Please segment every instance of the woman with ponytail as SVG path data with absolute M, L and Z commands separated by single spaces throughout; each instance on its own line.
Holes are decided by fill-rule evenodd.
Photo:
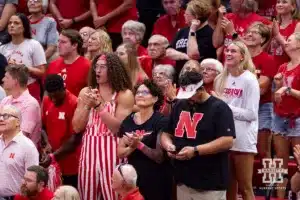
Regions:
M 215 79 L 215 91 L 212 91 L 212 95 L 219 97 L 228 104 L 233 112 L 236 132 L 236 139 L 230 153 L 230 175 L 231 173 L 230 186 L 227 193 L 227 199 L 236 199 L 238 188 L 241 193 L 244 200 L 251 200 L 255 199 L 252 186 L 253 165 L 254 157 L 257 152 L 256 143 L 257 143 L 258 125 L 258 113 L 260 93 L 259 85 L 255 74 L 255 68 L 251 58 L 251 56 L 245 44 L 241 42 L 232 42 L 225 51 L 225 67 L 222 73 Z

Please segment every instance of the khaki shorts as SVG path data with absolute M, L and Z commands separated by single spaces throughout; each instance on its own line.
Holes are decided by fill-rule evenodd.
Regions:
M 213 191 L 215 190 L 209 191 L 199 191 L 186 186 L 186 185 L 181 184 L 183 185 L 177 185 L 177 200 L 226 200 L 226 191 Z

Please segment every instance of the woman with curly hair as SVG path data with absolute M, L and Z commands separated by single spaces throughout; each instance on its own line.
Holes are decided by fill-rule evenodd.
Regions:
M 102 53 L 94 58 L 90 71 L 88 84 L 89 86 L 82 89 L 78 98 L 78 104 L 73 117 L 73 130 L 77 133 L 84 132 L 82 142 L 82 147 L 79 165 L 79 192 L 82 200 L 98 199 L 103 198 L 103 200 L 117 200 L 117 194 L 112 192 L 111 181 L 112 174 L 114 169 L 121 161 L 117 156 L 117 150 L 118 140 L 117 133 L 122 122 L 132 111 L 134 103 L 134 98 L 131 91 L 132 87 L 131 81 L 123 64 L 117 55 L 113 53 Z
M 160 108 L 164 101 L 164 97 L 161 89 L 152 80 L 144 80 L 140 85 L 136 86 L 135 95 L 135 103 L 140 108 L 138 112 L 134 112 L 125 118 L 121 125 L 119 133 L 121 138 L 117 151 L 119 159 L 127 157 L 129 164 L 133 165 L 139 175 L 137 181 L 137 185 L 145 199 L 156 200 L 171 200 L 171 195 L 172 177 L 170 174 L 170 170 L 166 162 L 164 162 L 164 156 L 163 151 L 159 143 L 159 135 L 161 130 L 166 124 L 167 120 L 159 111 Z
M 87 47 L 87 52 L 85 55 L 86 58 L 92 61 L 95 57 L 97 55 L 100 53 L 109 52 L 110 54 L 113 50 L 112 49 L 112 42 L 108 34 L 103 30 L 100 29 L 98 30 L 92 34 L 90 36 L 88 40 Z
M 144 71 L 141 67 L 138 61 L 136 48 L 134 47 L 136 46 L 131 43 L 123 43 L 117 48 L 116 52 L 119 57 L 123 63 L 128 73 L 133 85 L 137 85 L 136 84 L 141 82 L 145 79 L 148 79 L 148 77 Z

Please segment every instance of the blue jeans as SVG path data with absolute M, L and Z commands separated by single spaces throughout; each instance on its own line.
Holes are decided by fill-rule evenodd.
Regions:
M 279 134 L 283 136 L 290 137 L 300 137 L 300 117 L 296 118 L 295 121 L 295 127 L 291 128 L 290 125 L 290 119 L 288 118 L 281 117 L 275 114 L 274 115 L 272 122 L 272 130 L 275 134 Z
M 273 110 L 273 103 L 265 103 L 260 105 L 258 114 L 259 120 L 259 130 L 265 130 L 263 129 L 270 130 L 271 130 L 272 126 Z

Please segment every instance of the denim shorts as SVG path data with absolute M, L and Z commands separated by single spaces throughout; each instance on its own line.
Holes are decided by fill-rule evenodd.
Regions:
M 265 130 L 263 129 L 271 130 L 272 126 L 273 110 L 273 103 L 264 103 L 259 106 L 259 110 L 258 114 L 259 120 L 259 126 L 258 130 Z
M 272 132 L 276 133 L 274 134 L 279 134 L 283 136 L 290 137 L 300 137 L 300 117 L 296 118 L 295 121 L 295 127 L 291 128 L 290 125 L 290 119 L 281 117 L 275 114 L 274 114 L 272 122 Z

